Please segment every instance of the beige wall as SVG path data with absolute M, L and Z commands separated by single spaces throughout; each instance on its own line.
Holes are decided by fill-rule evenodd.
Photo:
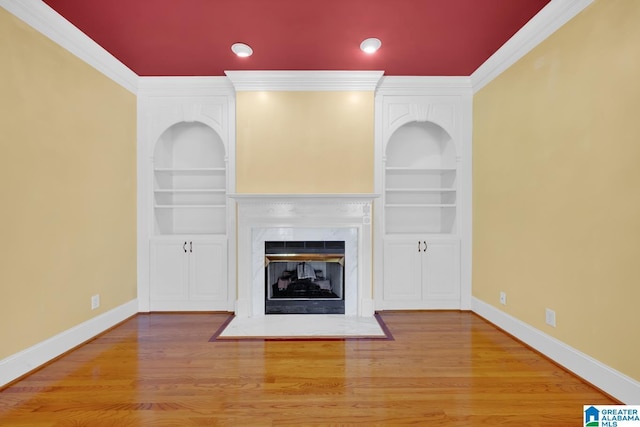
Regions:
M 373 193 L 374 113 L 374 92 L 238 92 L 237 97 L 237 110 L 236 184 L 238 193 Z
M 637 336 L 640 319 L 640 27 L 640 2 L 636 0 L 598 0 L 476 95 L 474 99 L 473 295 L 635 379 L 640 381 L 640 341 Z M 557 328 L 551 328 L 543 322 L 546 306 L 557 311 Z M 504 307 L 498 304 L 499 291 L 506 291 L 508 304 Z
M 136 181 L 135 177 L 136 117 L 136 96 L 127 91 L 8 13 L 0 7 L 0 198 L 2 205 L 0 216 L 0 359 L 31 346 L 136 297 Z M 95 294 L 101 294 L 101 308 L 91 311 L 90 298 Z

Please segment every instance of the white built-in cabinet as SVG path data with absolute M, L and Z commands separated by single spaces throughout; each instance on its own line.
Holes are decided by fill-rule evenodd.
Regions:
M 229 230 L 235 228 L 232 209 L 228 205 L 230 174 L 229 168 L 231 129 L 234 125 L 231 121 L 232 94 L 202 96 L 212 89 L 205 84 L 204 88 L 190 87 L 191 81 L 181 88 L 171 86 L 155 87 L 151 81 L 148 96 L 144 96 L 146 87 L 142 87 L 139 108 L 141 135 L 145 142 L 147 158 L 144 168 L 148 178 L 145 183 L 146 197 L 148 256 L 148 293 L 138 292 L 148 298 L 148 311 L 178 311 L 231 310 L 235 297 L 229 290 L 235 288 L 229 285 Z M 189 92 L 202 92 L 196 95 L 189 96 Z
M 460 300 L 460 252 L 459 241 L 455 239 L 435 239 L 428 235 L 412 235 L 411 237 L 393 236 L 387 236 L 384 240 L 384 299 L 398 309 L 450 308 Z
M 378 147 L 381 164 L 379 183 L 382 196 L 376 212 L 379 221 L 377 241 L 382 250 L 376 276 L 380 278 L 377 287 L 376 309 L 461 309 L 461 229 L 460 225 L 461 209 L 465 209 L 460 177 L 463 166 L 463 144 L 464 98 L 454 93 L 450 96 L 434 95 L 394 95 L 391 90 L 377 95 Z
M 215 78 L 140 78 L 138 94 L 138 261 L 138 296 L 140 311 L 207 310 L 235 311 L 237 286 L 236 241 L 236 204 L 229 195 L 235 194 L 235 89 L 225 77 Z M 373 214 L 373 294 L 375 310 L 404 309 L 470 309 L 471 217 L 471 89 L 468 78 L 384 77 L 377 86 L 375 94 L 375 174 Z
M 151 245 L 151 292 L 152 310 L 207 310 L 220 301 L 225 301 L 227 297 L 227 284 L 226 277 L 227 265 L 226 242 L 222 240 L 199 238 L 193 239 L 154 239 Z

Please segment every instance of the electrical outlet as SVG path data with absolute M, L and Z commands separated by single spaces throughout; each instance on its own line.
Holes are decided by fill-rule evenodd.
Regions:
M 98 294 L 91 296 L 91 309 L 97 309 L 100 305 L 100 295 Z
M 553 327 L 556 327 L 556 315 L 555 311 L 548 308 L 547 308 L 545 312 L 545 320 L 547 324 Z
M 501 304 L 506 305 L 506 293 L 504 292 L 500 292 L 500 298 L 499 300 Z

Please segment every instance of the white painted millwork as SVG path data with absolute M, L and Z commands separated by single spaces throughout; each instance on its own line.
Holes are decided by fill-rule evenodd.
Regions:
M 470 291 L 470 267 L 462 267 L 470 264 L 470 217 L 471 173 L 470 169 L 471 109 L 471 89 L 468 79 L 456 78 L 414 78 L 384 78 L 376 96 L 376 190 L 382 194 L 382 202 L 376 205 L 375 216 L 376 220 L 375 235 L 376 247 L 382 247 L 382 251 L 376 252 L 375 277 L 382 278 L 376 282 L 376 309 L 456 309 L 469 307 Z
M 227 293 L 228 286 L 227 279 L 227 243 L 225 238 L 218 241 L 210 240 L 194 240 L 190 242 L 189 255 L 189 293 L 192 299 L 206 301 L 225 302 L 217 307 L 212 305 L 212 309 L 217 309 L 222 310 L 226 309 Z
M 384 286 L 383 301 L 409 304 L 422 304 L 423 294 L 423 262 L 420 250 L 422 246 L 422 241 L 416 239 L 398 240 L 384 240 Z
M 404 309 L 455 309 L 460 307 L 460 282 L 459 278 L 460 270 L 459 241 L 449 239 L 435 240 L 427 236 L 411 238 L 393 236 L 384 239 L 384 283 L 383 308 Z
M 184 239 L 179 241 L 173 240 L 160 240 L 151 242 L 151 287 L 150 291 L 151 297 L 151 310 L 158 310 L 157 305 L 175 300 L 184 301 L 188 299 L 189 267 L 189 255 L 187 251 L 188 241 Z
M 191 234 L 226 234 L 226 171 L 224 146 L 215 130 L 203 123 L 192 121 L 173 124 L 161 134 L 155 145 L 153 160 L 153 199 L 154 235 Z
M 150 311 L 185 310 L 226 310 L 228 285 L 227 278 L 227 243 L 224 237 L 205 239 L 156 239 L 151 242 L 151 284 Z
M 262 70 L 258 71 L 250 70 L 224 71 L 232 83 L 236 91 L 374 91 L 384 71 L 348 71 L 326 70 L 298 70 L 294 71 L 278 70 Z
M 303 194 L 293 195 L 271 194 L 236 194 L 230 196 L 238 203 L 238 298 L 235 312 L 238 317 L 265 317 L 265 303 L 264 242 L 277 240 L 284 241 L 309 240 L 336 240 L 345 242 L 345 316 L 370 317 L 374 315 L 374 305 L 372 299 L 372 272 L 371 205 L 378 196 L 371 194 Z
M 141 78 L 140 83 L 139 106 L 139 193 L 144 194 L 139 203 L 139 241 L 148 243 L 139 245 L 139 291 L 140 311 L 233 310 L 235 296 L 235 208 L 226 195 L 235 188 L 235 118 L 233 89 L 226 78 L 188 78 Z

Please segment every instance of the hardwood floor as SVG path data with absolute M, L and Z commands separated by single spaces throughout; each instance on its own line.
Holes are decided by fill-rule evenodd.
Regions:
M 613 404 L 617 403 L 472 313 L 452 312 L 386 312 L 381 315 L 396 340 L 318 341 L 207 341 L 227 318 L 227 314 L 141 314 L 0 392 L 0 426 L 301 426 L 354 425 L 377 426 L 407 424 L 437 426 L 582 426 L 583 404 Z

